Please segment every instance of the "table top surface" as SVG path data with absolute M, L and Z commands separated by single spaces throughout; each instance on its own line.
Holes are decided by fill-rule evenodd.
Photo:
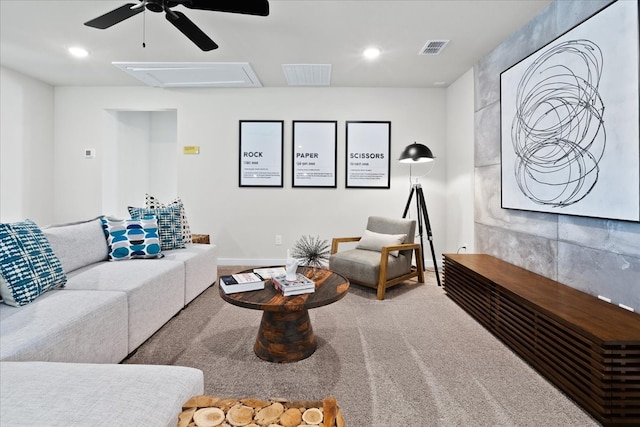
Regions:
M 265 288 L 261 290 L 227 294 L 219 287 L 220 296 L 226 301 L 234 305 L 246 308 L 267 311 L 276 311 L 283 312 L 304 310 L 324 306 L 339 300 L 347 294 L 349 287 L 349 281 L 341 275 L 327 269 L 316 269 L 315 273 L 306 267 L 299 267 L 298 272 L 304 274 L 315 282 L 315 292 L 311 293 L 286 297 L 276 290 L 269 279 L 265 284 Z M 248 272 L 253 270 L 245 270 Z

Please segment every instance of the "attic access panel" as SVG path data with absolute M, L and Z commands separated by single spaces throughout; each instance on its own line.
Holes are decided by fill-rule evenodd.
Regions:
M 183 63 L 175 62 L 167 63 L 145 62 L 113 62 L 112 64 L 149 86 L 160 87 L 180 87 L 184 88 L 215 87 L 263 87 L 249 63 L 215 63 L 211 62 L 191 63 Z

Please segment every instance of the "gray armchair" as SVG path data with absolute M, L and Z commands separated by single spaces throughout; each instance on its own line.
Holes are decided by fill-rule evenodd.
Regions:
M 383 300 L 387 288 L 414 277 L 418 277 L 418 282 L 424 283 L 424 275 L 420 245 L 414 242 L 416 221 L 407 219 L 395 219 L 373 216 L 368 219 L 367 227 L 363 235 L 358 237 L 341 237 L 333 238 L 329 263 L 329 269 L 346 277 L 353 283 L 377 289 L 377 299 Z M 347 242 L 358 242 L 355 249 L 346 250 L 339 252 L 339 244 Z M 417 266 L 412 268 L 412 256 L 414 252 Z

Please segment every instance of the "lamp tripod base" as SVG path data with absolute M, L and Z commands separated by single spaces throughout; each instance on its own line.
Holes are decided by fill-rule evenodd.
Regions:
M 417 219 L 421 249 L 422 263 L 424 267 L 424 254 L 423 223 L 424 223 L 429 243 L 436 277 L 438 286 L 441 286 L 441 282 L 433 244 L 433 238 L 428 213 L 422 188 L 420 184 L 413 184 L 402 217 L 406 219 L 414 193 L 416 194 L 416 202 L 418 221 Z

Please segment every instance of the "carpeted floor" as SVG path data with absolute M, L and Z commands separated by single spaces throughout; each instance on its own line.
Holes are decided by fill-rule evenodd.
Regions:
M 219 297 L 217 285 L 208 289 L 162 328 L 123 363 L 166 364 L 190 366 L 204 370 L 205 393 L 217 396 L 300 399 L 319 399 L 329 396 L 336 397 L 350 427 L 427 426 L 526 426 L 537 427 L 598 426 L 593 419 L 502 344 L 447 297 L 431 272 L 427 274 L 428 284 L 408 283 L 389 289 L 385 301 L 377 301 L 374 290 L 353 285 L 345 299 L 309 312 L 319 348 L 310 358 L 292 364 L 275 364 L 258 359 L 252 350 L 262 312 L 231 306 Z M 218 274 L 227 274 L 245 267 L 221 267 Z

